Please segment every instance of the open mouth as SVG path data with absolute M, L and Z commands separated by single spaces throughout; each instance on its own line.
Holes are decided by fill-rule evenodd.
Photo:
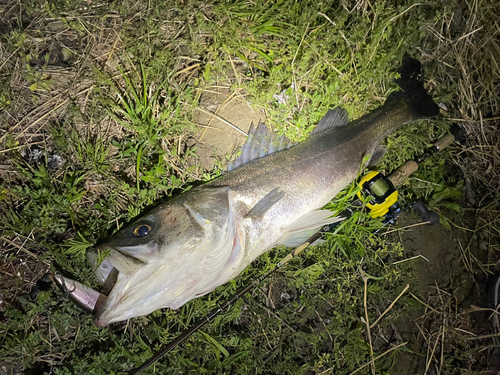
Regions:
M 106 258 L 99 263 L 99 252 L 92 250 L 86 253 L 88 261 L 95 273 L 99 283 L 102 285 L 104 292 L 109 293 L 113 288 L 116 283 L 119 271 L 110 261 L 106 259 Z

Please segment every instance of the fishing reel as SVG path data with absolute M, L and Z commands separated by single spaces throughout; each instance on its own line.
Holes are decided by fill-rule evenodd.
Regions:
M 433 211 L 429 210 L 420 200 L 415 201 L 402 209 L 398 203 L 398 193 L 391 179 L 392 175 L 388 177 L 377 171 L 371 171 L 357 183 L 361 189 L 357 194 L 360 201 L 363 196 L 372 198 L 366 205 L 370 210 L 370 216 L 375 218 L 384 217 L 384 221 L 385 225 L 391 224 L 403 213 L 411 206 L 424 222 L 428 222 L 431 226 L 439 222 L 439 215 Z
M 371 197 L 371 199 L 367 204 L 367 206 L 370 210 L 370 216 L 375 218 L 389 215 L 397 213 L 399 208 L 398 199 L 398 193 L 391 180 L 378 171 L 371 171 L 358 182 L 361 189 L 357 194 L 359 199 L 362 200 L 363 196 L 367 197 Z

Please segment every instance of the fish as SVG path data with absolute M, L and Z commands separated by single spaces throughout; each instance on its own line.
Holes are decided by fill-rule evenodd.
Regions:
M 330 109 L 305 141 L 295 144 L 284 136 L 279 136 L 262 124 L 252 127 L 240 154 L 221 177 L 182 194 L 163 203 L 88 253 L 88 257 L 100 282 L 109 286 L 111 290 L 107 296 L 57 274 L 56 281 L 61 285 L 70 285 L 74 299 L 83 299 L 87 309 L 95 314 L 94 323 L 100 327 L 139 316 L 145 316 L 161 308 L 177 309 L 193 299 L 203 296 L 236 277 L 259 256 L 278 245 L 297 246 L 322 227 L 340 220 L 333 212 L 321 209 L 345 187 L 357 178 L 362 164 L 375 165 L 385 153 L 380 145 L 388 135 L 404 124 L 437 116 L 440 109 L 424 88 L 420 62 L 407 56 L 400 71 L 400 78 L 395 81 L 401 89 L 390 94 L 383 105 L 354 121 L 349 121 L 347 112 L 339 107 Z M 107 257 L 99 263 L 99 251 L 106 251 Z

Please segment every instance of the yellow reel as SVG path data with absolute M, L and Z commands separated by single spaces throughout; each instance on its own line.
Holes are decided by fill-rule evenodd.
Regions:
M 361 200 L 363 195 L 368 196 L 372 198 L 367 205 L 370 210 L 370 216 L 375 217 L 381 217 L 386 215 L 389 211 L 393 211 L 397 209 L 398 192 L 390 180 L 379 172 L 375 171 L 371 171 L 358 182 L 358 184 L 361 188 L 357 195 Z

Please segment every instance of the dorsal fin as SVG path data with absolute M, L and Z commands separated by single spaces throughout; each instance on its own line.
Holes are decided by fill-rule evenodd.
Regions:
M 228 167 L 229 171 L 252 160 L 260 158 L 264 156 L 293 146 L 293 144 L 285 135 L 279 136 L 273 131 L 268 129 L 264 123 L 258 123 L 260 124 L 256 127 L 252 124 L 246 141 L 241 150 L 241 154 L 237 157 L 235 161 L 230 163 Z
M 320 121 L 316 127 L 311 134 L 315 134 L 326 129 L 334 127 L 339 127 L 347 125 L 349 122 L 348 114 L 346 110 L 340 107 L 336 107 L 336 108 L 328 110 L 326 114 Z

